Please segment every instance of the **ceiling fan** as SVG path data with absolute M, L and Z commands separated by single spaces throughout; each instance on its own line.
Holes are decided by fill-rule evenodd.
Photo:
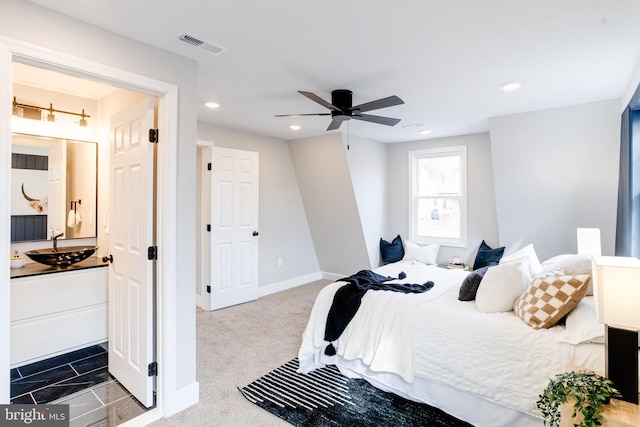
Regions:
M 403 104 L 405 102 L 395 95 L 354 106 L 352 106 L 352 91 L 344 89 L 339 89 L 331 91 L 331 104 L 312 92 L 297 91 L 304 96 L 331 110 L 329 113 L 290 114 L 286 115 L 275 115 L 275 117 L 321 116 L 331 116 L 332 120 L 327 129 L 327 131 L 338 129 L 343 121 L 351 120 L 351 118 L 390 126 L 394 126 L 401 120 L 399 119 L 367 114 L 362 114 L 363 112 Z

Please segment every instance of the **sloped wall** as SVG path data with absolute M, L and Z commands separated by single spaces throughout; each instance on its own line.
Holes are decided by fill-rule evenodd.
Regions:
M 361 221 L 341 134 L 329 134 L 323 136 L 289 141 L 289 148 L 309 225 L 320 269 L 327 278 L 337 279 L 371 267 Z
M 344 144 L 349 147 L 346 153 L 351 178 L 364 236 L 367 252 L 371 269 L 379 266 L 381 262 L 379 247 L 379 242 L 381 237 L 388 240 L 394 237 L 386 235 L 388 218 L 387 199 L 387 144 L 359 137 L 343 135 Z

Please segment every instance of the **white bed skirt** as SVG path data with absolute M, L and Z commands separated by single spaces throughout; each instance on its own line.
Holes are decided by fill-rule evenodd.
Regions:
M 322 355 L 328 359 L 322 362 L 329 364 L 336 364 L 344 375 L 351 378 L 363 378 L 375 387 L 385 391 L 394 393 L 407 399 L 428 404 L 441 410 L 476 427 L 540 427 L 544 425 L 541 418 L 512 409 L 487 400 L 476 395 L 425 379 L 416 377 L 412 383 L 408 383 L 395 374 L 371 371 L 358 360 L 345 360 L 337 356 L 329 357 Z

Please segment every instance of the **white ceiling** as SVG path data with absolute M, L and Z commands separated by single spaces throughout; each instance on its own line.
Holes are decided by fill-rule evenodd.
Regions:
M 328 112 L 324 108 L 297 93 L 298 89 L 312 92 L 329 101 L 332 89 L 352 89 L 354 105 L 397 94 L 406 104 L 369 112 L 403 119 L 395 128 L 353 120 L 349 124 L 349 133 L 387 143 L 424 139 L 417 131 L 425 127 L 433 130 L 431 138 L 487 131 L 489 117 L 622 97 L 640 60 L 640 0 L 394 0 L 259 0 L 134 0 L 31 0 L 32 2 L 95 25 L 198 61 L 198 120 L 288 140 L 325 133 L 330 117 L 273 118 L 275 114 Z M 184 32 L 230 50 L 218 56 L 176 40 Z M 496 89 L 500 83 L 517 79 L 524 83 L 520 90 L 509 94 Z M 212 111 L 201 105 L 206 101 L 217 101 L 222 107 Z M 287 126 L 298 123 L 303 129 L 293 132 Z

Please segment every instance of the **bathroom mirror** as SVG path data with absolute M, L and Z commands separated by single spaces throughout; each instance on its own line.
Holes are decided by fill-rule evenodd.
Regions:
M 59 234 L 64 233 L 63 239 L 96 237 L 97 179 L 97 143 L 13 133 L 12 138 L 11 193 L 11 242 L 35 241 L 51 239 L 52 233 Z

